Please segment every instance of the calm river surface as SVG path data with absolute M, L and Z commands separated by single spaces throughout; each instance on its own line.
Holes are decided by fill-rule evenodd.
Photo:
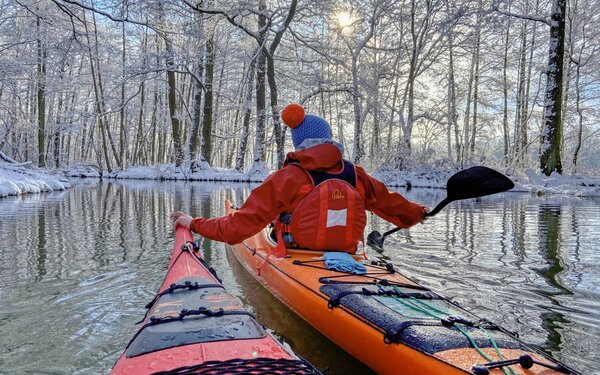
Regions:
M 163 279 L 173 240 L 169 211 L 182 209 L 196 215 L 213 216 L 222 214 L 224 198 L 240 204 L 252 188 L 243 184 L 77 180 L 69 191 L 0 199 L 0 374 L 100 374 L 108 372 L 135 331 L 135 323 L 145 314 L 144 306 L 153 296 Z M 519 333 L 524 340 L 539 347 L 585 374 L 600 374 L 600 224 L 600 200 L 506 193 L 493 197 L 454 203 L 425 223 L 387 238 L 383 253 L 370 250 L 370 258 L 383 257 L 397 265 L 404 272 L 476 313 Z M 206 259 L 218 272 L 228 290 L 241 298 L 260 321 L 319 368 L 330 367 L 330 374 L 369 373 L 367 369 L 297 318 L 269 294 L 246 273 L 221 243 L 204 241 L 203 248 Z M 414 189 L 402 194 L 431 207 L 445 196 L 444 190 Z M 367 229 L 388 230 L 387 224 L 373 216 Z

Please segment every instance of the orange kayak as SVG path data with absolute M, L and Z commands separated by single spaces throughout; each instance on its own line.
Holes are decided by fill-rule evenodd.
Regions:
M 302 374 L 316 374 L 320 373 L 285 347 L 261 326 L 250 313 L 244 310 L 239 300 L 226 291 L 212 269 L 206 264 L 193 240 L 191 232 L 183 227 L 178 227 L 174 246 L 167 274 L 156 296 L 147 306 L 148 310 L 140 328 L 114 366 L 110 374 L 214 374 L 235 373 L 256 374 L 260 373 L 279 374 L 297 373 Z
M 367 261 L 364 256 L 355 255 L 354 259 L 365 266 L 366 273 L 362 275 L 328 269 L 322 258 L 323 252 L 288 248 L 286 257 L 275 257 L 275 243 L 271 236 L 270 227 L 265 229 L 239 244 L 228 247 L 243 266 L 267 289 L 293 311 L 336 344 L 380 374 L 486 374 L 527 375 L 578 374 L 574 370 L 525 343 L 512 333 L 467 311 L 451 301 L 404 276 L 388 263 Z M 234 215 L 235 208 L 226 200 L 226 212 Z

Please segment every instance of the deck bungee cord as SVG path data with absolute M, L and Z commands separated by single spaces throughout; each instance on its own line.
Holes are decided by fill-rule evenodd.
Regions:
M 450 313 L 434 307 L 422 301 L 418 300 L 411 296 L 407 296 L 408 301 L 400 297 L 396 294 L 392 294 L 391 297 L 403 305 L 418 312 L 422 313 L 440 321 L 443 326 L 454 328 L 464 335 L 469 341 L 472 346 L 479 354 L 490 362 L 494 361 L 493 359 L 482 351 L 475 341 L 467 331 L 460 327 L 460 325 L 464 325 L 473 328 L 481 329 L 488 337 L 494 349 L 501 360 L 505 359 L 496 344 L 493 338 L 485 329 L 466 319 L 461 317 L 452 316 Z M 511 367 L 506 368 L 508 369 L 502 368 L 502 371 L 507 375 L 517 375 Z
M 408 301 L 402 299 L 396 294 L 391 297 L 405 306 L 430 316 L 441 321 L 444 326 L 454 328 L 464 335 L 481 356 L 485 358 L 490 363 L 473 365 L 472 372 L 477 375 L 484 375 L 489 373 L 489 369 L 500 368 L 507 375 L 509 371 L 511 375 L 516 375 L 515 371 L 509 365 L 519 364 L 525 369 L 531 368 L 534 363 L 563 373 L 571 373 L 568 369 L 560 365 L 554 366 L 535 360 L 529 355 L 525 354 L 516 359 L 506 360 L 497 345 L 493 337 L 483 326 L 475 324 L 461 317 L 452 316 L 450 313 L 432 306 L 425 301 L 419 300 L 412 296 L 408 296 Z M 468 331 L 460 327 L 461 324 L 470 327 L 480 329 L 489 339 L 500 360 L 496 361 L 492 358 L 483 352 Z M 498 326 L 492 326 L 493 329 Z M 503 368 L 507 365 L 507 369 Z
M 258 358 L 254 359 L 233 359 L 226 361 L 208 361 L 201 364 L 190 366 L 186 366 L 172 370 L 153 373 L 152 375 L 176 375 L 199 374 L 221 375 L 238 374 L 295 374 L 302 375 L 315 374 L 314 369 L 307 361 L 301 358 L 296 360 L 264 358 Z

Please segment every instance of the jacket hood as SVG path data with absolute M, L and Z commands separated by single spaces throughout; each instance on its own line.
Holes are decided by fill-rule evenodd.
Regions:
M 288 153 L 283 166 L 293 163 L 298 163 L 303 168 L 307 170 L 320 170 L 324 171 L 328 170 L 341 168 L 342 162 L 342 153 L 338 147 L 334 144 L 326 143 L 322 143 L 300 150 Z

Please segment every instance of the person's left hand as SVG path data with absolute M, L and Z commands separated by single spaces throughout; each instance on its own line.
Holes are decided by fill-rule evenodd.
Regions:
M 175 211 L 170 214 L 170 218 L 171 217 L 176 219 L 173 224 L 173 229 L 176 230 L 178 225 L 182 226 L 186 228 L 190 229 L 191 222 L 193 218 L 189 215 L 181 211 Z

